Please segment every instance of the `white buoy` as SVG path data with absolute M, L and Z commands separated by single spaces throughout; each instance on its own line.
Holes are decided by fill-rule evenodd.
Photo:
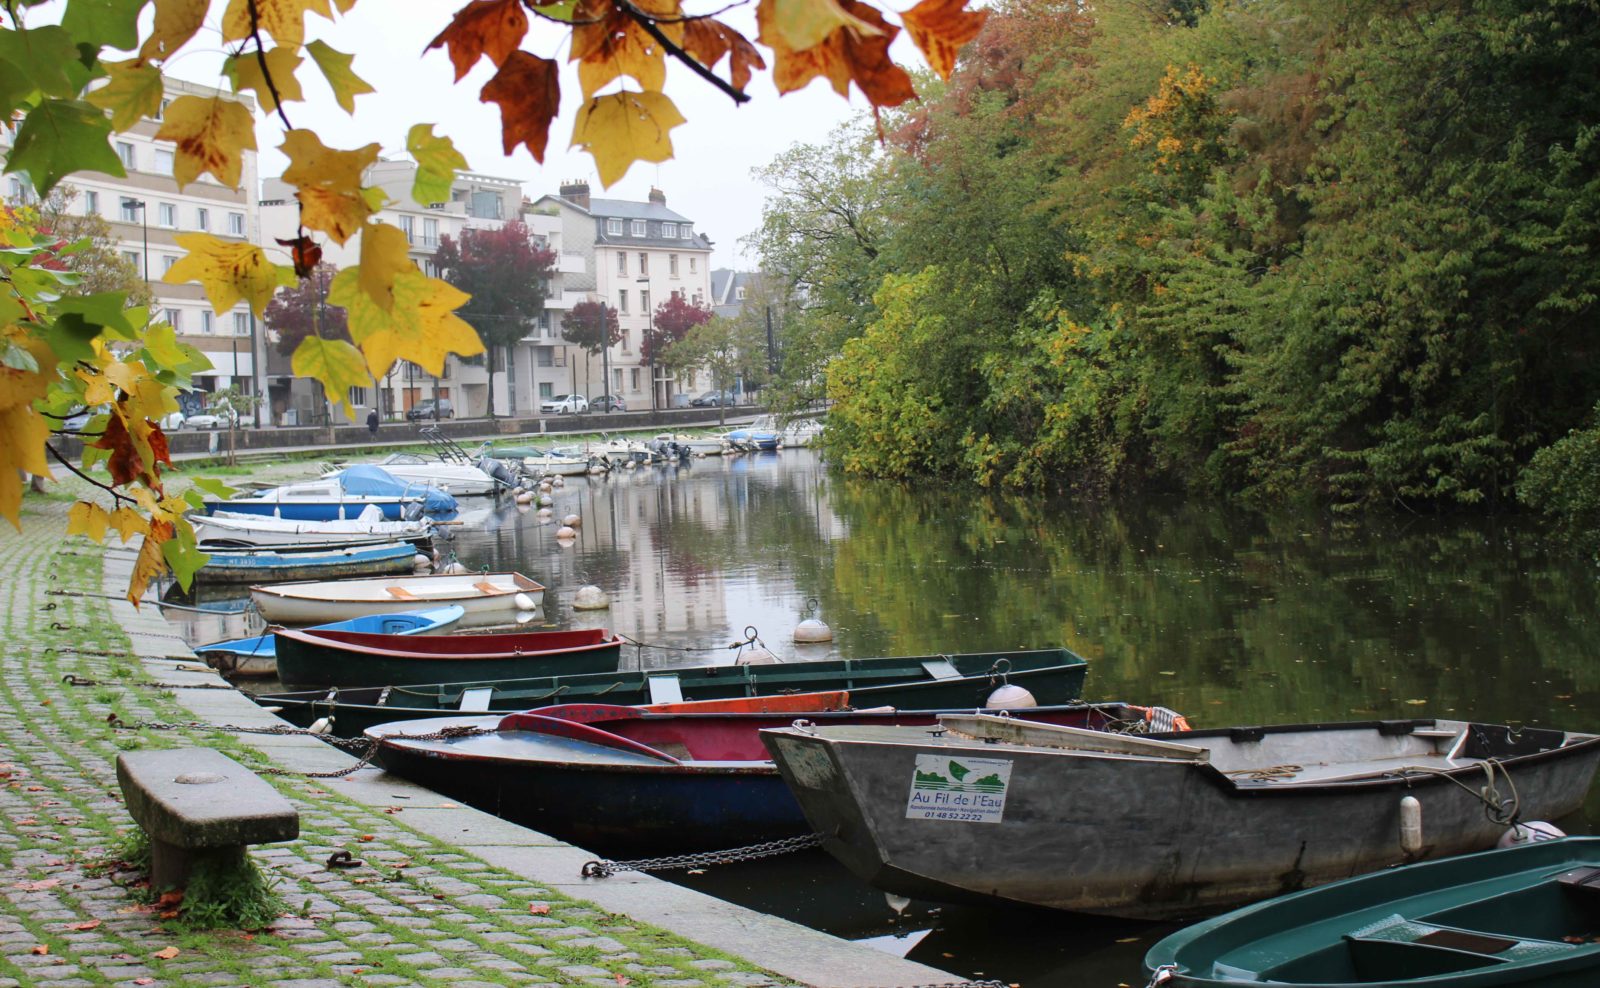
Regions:
M 548 507 L 553 504 L 553 499 L 550 495 L 546 494 L 538 497 L 538 502 L 541 506 Z
M 597 586 L 591 585 L 586 585 L 581 587 L 575 592 L 572 604 L 573 610 L 601 610 L 608 609 L 610 605 L 609 596 Z
M 553 478 L 551 482 L 554 488 L 565 488 L 566 483 L 563 477 L 558 475 Z
M 537 602 L 526 593 L 518 593 L 514 598 L 514 603 L 520 611 L 531 611 L 537 608 Z
M 332 728 L 332 718 L 325 716 L 314 721 L 309 727 L 309 731 L 314 734 L 327 734 L 331 732 Z
M 793 632 L 793 641 L 801 644 L 830 642 L 834 637 L 830 627 L 820 619 L 808 618 L 797 625 Z
M 530 492 L 523 492 L 516 495 L 515 501 L 520 505 L 531 505 L 534 500 L 534 495 Z
M 753 646 L 740 652 L 736 661 L 736 665 L 753 665 L 776 664 L 780 661 L 775 655 L 758 642 Z
M 1423 847 L 1422 808 L 1420 802 L 1415 796 L 1406 795 L 1400 802 L 1400 844 L 1403 851 L 1408 854 L 1418 854 Z
M 524 624 L 532 620 L 535 615 L 533 611 L 523 611 L 518 613 L 515 620 L 518 625 Z
M 993 691 L 985 701 L 984 707 L 990 709 L 1013 709 L 1030 708 L 1038 706 L 1037 700 L 1032 693 L 1022 687 L 1010 684 L 1004 684 Z
M 581 517 L 576 514 L 568 514 L 563 519 L 563 525 L 576 529 L 581 527 Z
M 576 539 L 577 532 L 569 526 L 562 526 L 556 533 L 557 540 L 568 542 Z
M 443 575 L 462 575 L 469 572 L 465 566 L 458 561 L 456 561 L 445 565 L 439 572 Z
M 1532 821 L 1525 823 L 1517 823 L 1510 827 L 1500 838 L 1497 843 L 1498 848 L 1516 847 L 1531 843 L 1560 839 L 1567 836 L 1562 830 L 1545 821 Z
M 422 553 L 414 554 L 413 563 L 415 569 L 426 569 L 432 567 L 433 561 L 431 557 Z

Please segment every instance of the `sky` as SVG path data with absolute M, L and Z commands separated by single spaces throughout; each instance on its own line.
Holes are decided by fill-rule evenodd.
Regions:
M 858 93 L 848 103 L 820 79 L 801 91 L 779 97 L 767 73 L 758 74 L 748 89 L 752 100 L 741 107 L 678 64 L 669 65 L 666 92 L 689 122 L 671 131 L 675 158 L 662 164 L 636 162 L 622 180 L 602 190 L 591 156 L 568 148 L 579 99 L 575 67 L 566 61 L 570 39 L 553 25 L 536 19 L 523 48 L 563 64 L 561 115 L 552 123 L 546 161 L 541 165 L 520 145 L 509 158 L 503 152 L 498 105 L 481 103 L 477 94 L 494 73 L 486 58 L 458 84 L 453 82 L 454 69 L 443 49 L 423 51 L 461 4 L 450 0 L 364 0 L 334 23 L 309 15 L 307 36 L 356 56 L 353 69 L 378 91 L 357 98 L 354 118 L 340 109 L 309 57 L 299 71 L 307 102 L 284 104 L 292 124 L 315 130 L 327 146 L 348 149 L 378 141 L 387 156 L 403 156 L 406 131 L 416 122 L 436 123 L 435 133 L 450 136 L 475 172 L 521 180 L 529 198 L 555 193 L 563 181 L 587 179 L 593 196 L 644 201 L 652 185 L 665 192 L 668 207 L 686 217 L 714 241 L 713 266 L 752 269 L 757 259 L 742 254 L 739 240 L 759 226 L 766 189 L 751 174 L 795 143 L 824 141 L 833 128 L 867 107 Z M 168 74 L 188 81 L 222 87 L 220 34 L 210 27 L 166 67 Z M 285 168 L 280 121 L 262 115 L 257 125 L 260 176 L 275 177 Z M 756 34 L 752 1 L 720 18 L 753 40 Z M 902 65 L 920 64 L 916 50 L 901 36 L 893 52 Z M 686 1 L 690 14 L 716 9 Z M 716 72 L 726 78 L 726 60 Z

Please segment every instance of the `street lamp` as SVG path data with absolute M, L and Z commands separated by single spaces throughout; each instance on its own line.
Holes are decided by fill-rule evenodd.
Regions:
M 644 334 L 646 338 L 652 333 L 653 322 L 649 308 L 649 290 L 650 278 L 645 275 L 641 275 L 635 280 L 644 287 L 639 289 L 640 293 L 640 309 L 646 320 Z M 657 411 L 655 369 L 656 348 L 653 342 L 650 348 L 649 375 L 649 386 L 651 393 L 651 412 Z
M 128 198 L 123 198 L 122 203 L 125 210 L 138 209 L 141 218 L 143 237 L 142 241 L 143 247 L 142 257 L 143 261 L 143 281 L 149 282 L 147 203 L 143 200 Z
M 609 353 L 611 342 L 609 338 L 609 318 L 607 304 L 603 297 L 600 301 L 601 329 L 600 334 L 602 341 L 603 393 L 611 398 L 611 384 L 609 374 Z M 607 401 L 605 412 L 610 415 L 614 401 Z

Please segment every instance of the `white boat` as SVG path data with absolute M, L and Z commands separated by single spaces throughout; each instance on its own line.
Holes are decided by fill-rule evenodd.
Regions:
M 218 511 L 211 515 L 191 515 L 190 520 L 198 541 L 219 545 L 258 546 L 355 544 L 399 540 L 421 543 L 428 541 L 434 534 L 433 524 L 427 519 L 412 521 L 383 521 L 382 511 L 374 510 L 376 517 L 323 521 L 301 521 L 225 511 Z
M 659 441 L 677 444 L 682 447 L 688 448 L 693 455 L 699 456 L 722 455 L 728 446 L 722 437 L 716 436 L 708 436 L 679 433 L 661 433 L 655 437 Z
M 412 453 L 395 453 L 375 464 L 401 483 L 430 487 L 455 496 L 485 496 L 494 494 L 499 486 L 497 481 L 475 465 L 445 461 Z M 324 479 L 335 479 L 343 474 L 344 468 L 327 471 L 322 475 Z
M 642 442 L 623 439 L 611 439 L 604 442 L 590 445 L 589 449 L 594 454 L 605 458 L 613 468 L 644 465 L 655 459 L 655 454 Z
M 415 576 L 287 583 L 251 587 L 251 597 L 262 616 L 271 623 L 299 625 L 332 622 L 363 615 L 392 613 L 456 604 L 465 609 L 459 627 L 477 627 L 515 623 L 524 615 L 532 616 L 542 602 L 545 586 L 517 572 L 476 574 Z
M 602 469 L 587 456 L 566 454 L 553 451 L 536 457 L 532 456 L 524 457 L 521 462 L 525 471 L 534 476 L 575 476 L 587 474 L 593 469 Z
M 431 487 L 399 480 L 377 466 L 356 465 L 339 472 L 336 477 L 291 484 L 224 501 L 207 501 L 207 512 L 225 511 L 240 512 L 303 521 L 341 520 L 362 517 L 368 505 L 381 510 L 389 520 L 403 520 L 430 514 L 442 514 L 456 511 L 457 504 L 453 496 Z
M 809 446 L 823 431 L 822 424 L 813 419 L 797 419 L 786 424 L 779 434 L 782 445 L 792 447 L 802 447 Z

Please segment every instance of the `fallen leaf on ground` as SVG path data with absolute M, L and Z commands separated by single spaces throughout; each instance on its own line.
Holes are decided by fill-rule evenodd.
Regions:
M 626 986 L 631 984 L 631 980 L 619 973 L 614 973 L 614 979 L 619 986 Z
M 41 956 L 50 954 L 48 945 L 40 944 L 32 947 L 30 952 L 34 955 L 39 955 Z
M 102 921 L 97 919 L 67 925 L 67 929 L 78 931 L 86 931 L 95 929 L 102 925 Z
M 155 979 L 148 977 L 143 977 L 134 979 L 133 984 L 141 986 L 149 985 L 155 983 Z
M 1428 701 L 1425 699 L 1409 699 L 1404 701 L 1407 705 L 1418 706 L 1425 705 Z
M 174 946 L 170 946 L 160 951 L 155 952 L 151 956 L 155 958 L 166 960 L 171 959 L 179 955 L 180 951 L 178 947 Z
M 26 891 L 38 891 L 52 888 L 60 884 L 61 880 L 57 878 L 53 878 L 30 882 L 19 882 L 14 885 L 15 888 Z
M 161 894 L 155 903 L 156 907 L 169 909 L 175 907 L 182 902 L 184 895 L 183 890 L 170 890 Z
M 357 839 L 362 842 L 370 842 L 376 839 L 376 835 L 369 834 L 358 835 Z
M 550 913 L 550 907 L 548 904 L 534 903 L 529 906 L 530 915 L 544 915 Z

